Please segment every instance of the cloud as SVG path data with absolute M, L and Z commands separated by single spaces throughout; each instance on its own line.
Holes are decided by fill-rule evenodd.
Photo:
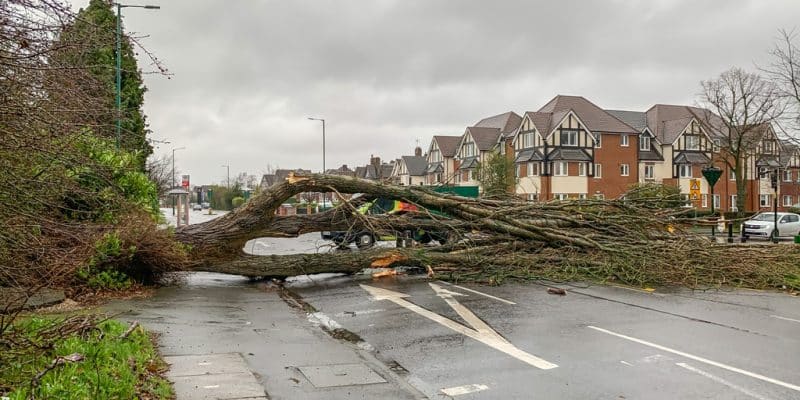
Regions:
M 171 141 L 156 151 L 165 154 L 174 145 L 188 147 L 178 155 L 177 165 L 198 183 L 220 182 L 226 173 L 220 165 L 229 163 L 234 172 L 260 173 L 267 165 L 321 169 L 321 127 L 307 116 L 324 117 L 327 121 L 327 166 L 365 164 L 372 153 L 389 160 L 412 152 L 417 139 L 425 149 L 433 134 L 459 134 L 483 117 L 511 110 L 519 112 L 537 109 L 556 94 L 581 94 L 603 107 L 643 110 L 655 103 L 693 103 L 701 80 L 711 78 L 733 65 L 752 69 L 755 62 L 764 64 L 778 28 L 795 26 L 800 1 L 644 1 L 624 0 L 594 1 L 456 1 L 410 0 L 341 1 L 147 0 L 163 7 L 159 11 L 125 9 L 125 29 L 150 36 L 142 41 L 164 61 L 175 75 L 172 79 L 148 74 L 145 110 L 155 137 Z M 86 1 L 75 1 L 74 7 L 84 6 Z

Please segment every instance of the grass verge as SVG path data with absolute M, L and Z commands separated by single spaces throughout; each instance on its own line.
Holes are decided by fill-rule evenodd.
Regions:
M 141 327 L 137 327 L 123 338 L 129 326 L 119 321 L 109 320 L 95 323 L 86 317 L 62 319 L 31 317 L 17 321 L 10 330 L 0 336 L 0 390 L 0 396 L 12 400 L 35 399 L 117 399 L 121 400 L 138 399 L 145 400 L 174 398 L 172 387 L 161 375 L 166 369 L 148 335 Z

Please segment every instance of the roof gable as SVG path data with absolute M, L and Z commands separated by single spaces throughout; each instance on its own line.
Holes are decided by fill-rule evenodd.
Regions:
M 417 156 L 402 156 L 401 161 L 405 166 L 405 169 L 409 175 L 414 176 L 420 176 L 424 175 L 427 167 L 427 161 L 425 157 Z
M 500 128 L 472 127 L 468 127 L 467 132 L 475 143 L 479 151 L 489 151 L 495 146 L 501 134 Z
M 508 111 L 508 112 L 485 118 L 479 121 L 474 125 L 475 127 L 490 128 L 497 128 L 505 135 L 513 133 L 521 123 L 522 117 L 512 111 Z
M 587 129 L 594 132 L 639 134 L 640 132 L 581 96 L 572 96 L 558 95 L 540 109 L 539 112 L 550 113 L 554 114 L 554 120 L 562 118 L 555 118 L 555 114 L 564 113 L 571 110 L 580 117 Z
M 432 142 L 432 146 L 435 141 L 443 157 L 454 157 L 458 149 L 459 143 L 461 142 L 462 136 L 434 136 Z

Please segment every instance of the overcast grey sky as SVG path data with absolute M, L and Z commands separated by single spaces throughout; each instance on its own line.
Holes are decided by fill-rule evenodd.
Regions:
M 159 4 L 162 10 L 124 9 L 125 30 L 150 36 L 142 42 L 161 59 L 175 76 L 146 75 L 147 92 L 145 110 L 154 138 L 172 142 L 158 147 L 155 154 L 169 154 L 172 147 L 187 147 L 176 153 L 177 168 L 192 175 L 193 185 L 225 181 L 225 164 L 231 164 L 231 176 L 243 172 L 259 175 L 268 167 L 322 169 L 321 126 L 307 116 L 327 119 L 327 168 L 365 164 L 372 153 L 386 160 L 412 153 L 417 139 L 425 149 L 434 134 L 458 135 L 483 117 L 505 112 L 535 110 L 557 94 L 582 95 L 604 108 L 644 110 L 654 103 L 693 104 L 701 82 L 735 65 L 754 70 L 754 63 L 765 64 L 779 28 L 794 28 L 800 20 L 800 0 L 718 0 L 492 1 L 374 0 L 362 1 L 172 0 L 138 0 L 127 4 Z M 89 3 L 85 0 L 72 0 L 76 9 Z M 143 57 L 139 66 L 152 71 Z

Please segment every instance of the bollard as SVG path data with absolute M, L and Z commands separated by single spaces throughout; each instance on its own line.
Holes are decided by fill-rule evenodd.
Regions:
M 733 222 L 728 222 L 727 225 L 727 231 L 728 235 L 727 240 L 728 243 L 733 243 Z

